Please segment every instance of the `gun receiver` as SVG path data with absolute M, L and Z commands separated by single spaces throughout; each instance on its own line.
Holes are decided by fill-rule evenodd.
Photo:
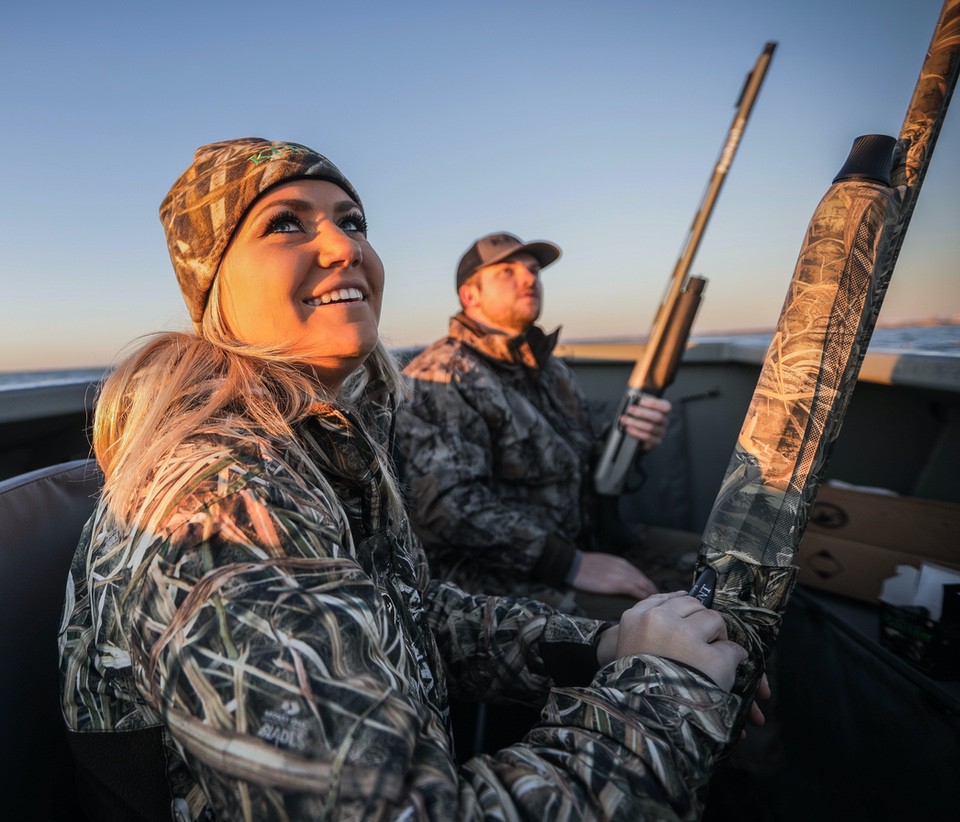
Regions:
M 638 403 L 644 394 L 660 396 L 673 381 L 707 282 L 704 278 L 688 276 L 691 265 L 713 208 L 736 151 L 777 44 L 771 41 L 766 43 L 764 49 L 746 80 L 736 103 L 737 109 L 726 140 L 690 229 L 686 242 L 669 281 L 666 293 L 658 308 L 644 351 L 634 366 L 624 397 L 619 406 L 606 440 L 594 477 L 596 491 L 600 494 L 613 495 L 621 493 L 630 467 L 636 458 L 639 442 L 625 434 L 619 420 L 629 406 Z

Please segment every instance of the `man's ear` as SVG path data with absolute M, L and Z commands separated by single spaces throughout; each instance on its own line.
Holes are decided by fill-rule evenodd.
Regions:
M 474 281 L 467 281 L 460 286 L 458 290 L 458 295 L 462 308 L 467 309 L 474 307 L 479 302 L 479 287 Z

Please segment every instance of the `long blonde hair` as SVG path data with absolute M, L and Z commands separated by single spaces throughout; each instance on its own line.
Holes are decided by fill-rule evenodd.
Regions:
M 373 381 L 382 385 L 383 393 L 399 399 L 402 382 L 394 359 L 380 341 L 361 367 L 349 377 L 336 397 L 282 350 L 248 345 L 236 339 L 225 324 L 216 281 L 210 291 L 210 300 L 198 333 L 169 332 L 155 335 L 122 362 L 101 385 L 94 414 L 93 449 L 105 476 L 104 495 L 114 518 L 126 523 L 145 514 L 151 502 L 139 498 L 148 468 L 158 465 L 187 438 L 203 432 L 224 436 L 238 442 L 255 441 L 264 436 L 285 441 L 309 463 L 294 431 L 295 423 L 314 413 L 322 425 L 336 427 L 343 424 L 342 409 L 356 408 L 363 419 L 368 388 Z M 397 516 L 403 509 L 388 455 L 372 436 L 386 481 L 388 502 Z

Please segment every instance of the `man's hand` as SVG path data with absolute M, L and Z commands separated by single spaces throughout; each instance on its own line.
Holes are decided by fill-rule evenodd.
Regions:
M 641 398 L 639 403 L 629 405 L 624 414 L 618 419 L 625 433 L 639 441 L 644 451 L 652 450 L 662 442 L 668 425 L 668 415 L 672 407 L 668 400 L 644 394 Z
M 657 592 L 657 587 L 638 568 L 624 558 L 615 555 L 598 552 L 585 551 L 582 555 L 582 560 L 576 575 L 571 583 L 574 588 L 591 593 L 630 596 L 641 600 Z
M 661 656 L 684 663 L 702 672 L 724 690 L 729 691 L 733 684 L 737 667 L 747 656 L 746 650 L 739 645 L 728 640 L 724 620 L 718 612 L 707 608 L 684 592 L 654 594 L 623 613 L 619 625 L 608 629 L 601 635 L 597 653 L 599 664 L 604 665 L 616 658 L 639 653 Z
M 753 701 L 749 710 L 748 721 L 753 725 L 757 727 L 761 727 L 765 725 L 766 720 L 762 710 L 758 703 L 758 700 L 768 700 L 771 696 L 771 690 L 768 679 L 764 672 L 758 686 L 754 701 Z M 741 734 L 741 739 L 745 738 L 746 734 L 746 728 Z

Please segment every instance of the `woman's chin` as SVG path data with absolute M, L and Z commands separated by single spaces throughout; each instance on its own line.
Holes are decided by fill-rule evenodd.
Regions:
M 305 352 L 302 357 L 298 357 L 302 365 L 303 370 L 308 371 L 323 385 L 334 393 L 339 390 L 345 380 L 362 365 L 374 349 L 375 345 L 358 347 L 349 352 L 338 353 L 334 356 Z

